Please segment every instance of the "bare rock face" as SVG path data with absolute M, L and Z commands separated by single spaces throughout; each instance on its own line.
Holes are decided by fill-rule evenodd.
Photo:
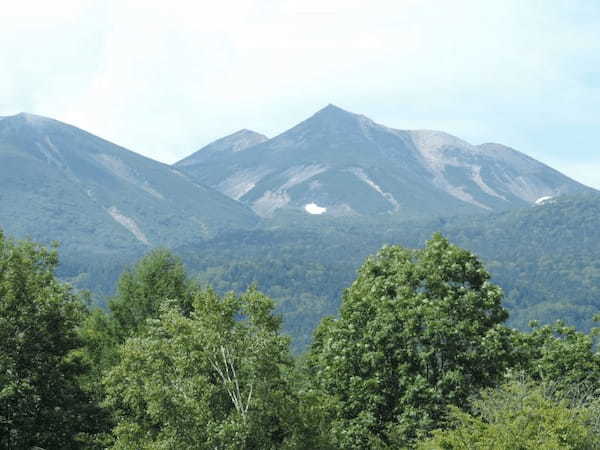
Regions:
M 329 105 L 295 127 L 272 139 L 246 130 L 216 141 L 175 165 L 180 170 L 199 182 L 213 187 L 225 194 L 248 205 L 260 216 L 271 217 L 283 211 L 296 211 L 308 214 L 348 215 L 398 214 L 410 218 L 437 216 L 510 209 L 534 204 L 538 199 L 593 190 L 517 151 L 499 144 L 472 145 L 445 132 L 426 130 L 397 130 L 380 125 L 365 117 Z

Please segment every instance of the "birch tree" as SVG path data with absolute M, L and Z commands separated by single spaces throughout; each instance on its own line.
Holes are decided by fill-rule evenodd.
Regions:
M 107 404 L 116 414 L 115 449 L 130 449 L 187 448 L 191 449 L 250 448 L 284 448 L 291 437 L 293 427 L 287 422 L 295 403 L 286 376 L 292 362 L 288 350 L 288 339 L 279 333 L 280 320 L 272 314 L 273 302 L 252 288 L 240 296 L 231 294 L 222 298 L 210 290 L 197 293 L 193 300 L 191 313 L 184 316 L 176 306 L 165 305 L 158 319 L 149 319 L 141 335 L 128 339 L 121 349 L 120 361 L 104 379 L 107 395 Z

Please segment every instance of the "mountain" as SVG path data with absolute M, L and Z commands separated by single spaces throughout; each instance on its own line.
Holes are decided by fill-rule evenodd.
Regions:
M 256 139 L 257 144 L 244 147 L 244 151 L 235 151 L 238 140 L 231 136 L 211 144 L 174 166 L 200 182 L 213 187 L 225 194 L 248 205 L 260 216 L 269 217 L 284 211 L 337 216 L 368 215 L 392 213 L 405 218 L 426 217 L 504 210 L 534 204 L 539 198 L 594 191 L 543 164 L 513 149 L 497 144 L 472 145 L 447 133 L 425 130 L 409 131 L 392 129 L 378 124 L 367 118 L 330 105 L 281 135 L 268 140 Z
M 125 149 L 75 127 L 44 117 L 23 113 L 0 120 L 0 227 L 12 235 L 29 237 L 44 242 L 60 240 L 64 249 L 80 252 L 102 253 L 135 249 L 140 251 L 157 245 L 180 245 L 187 241 L 214 235 L 217 231 L 230 227 L 238 228 L 254 225 L 258 219 L 250 209 L 208 187 L 198 184 L 178 170 Z
M 191 155 L 176 163 L 175 166 L 180 167 L 190 167 L 191 172 L 195 166 L 206 162 L 224 157 L 225 155 L 230 156 L 253 146 L 264 142 L 269 139 L 265 136 L 251 130 L 243 129 L 223 138 L 219 139 L 197 151 Z

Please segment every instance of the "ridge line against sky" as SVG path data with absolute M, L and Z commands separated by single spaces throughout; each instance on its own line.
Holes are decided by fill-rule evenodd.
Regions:
M 168 163 L 179 160 L 212 141 L 245 127 L 273 137 L 331 103 L 395 129 L 441 129 L 475 144 L 497 142 L 515 148 L 593 187 L 600 188 L 600 152 L 596 151 L 600 116 L 600 2 L 551 0 L 430 1 L 426 0 L 371 1 L 337 0 L 187 2 L 58 0 L 54 2 L 27 1 L 6 3 L 0 16 L 0 116 L 26 111 L 70 123 L 144 155 Z

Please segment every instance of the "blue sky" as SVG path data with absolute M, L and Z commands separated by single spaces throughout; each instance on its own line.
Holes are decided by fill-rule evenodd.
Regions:
M 397 0 L 207 1 L 25 1 L 3 4 L 0 19 L 0 116 L 27 111 L 69 122 L 142 154 L 171 164 L 212 140 L 246 127 L 273 137 L 329 103 L 363 114 L 390 127 L 441 129 L 474 143 L 500 142 L 524 152 L 589 185 L 600 188 L 600 155 L 597 136 L 600 124 L 600 2 L 593 0 L 512 0 L 460 1 Z

